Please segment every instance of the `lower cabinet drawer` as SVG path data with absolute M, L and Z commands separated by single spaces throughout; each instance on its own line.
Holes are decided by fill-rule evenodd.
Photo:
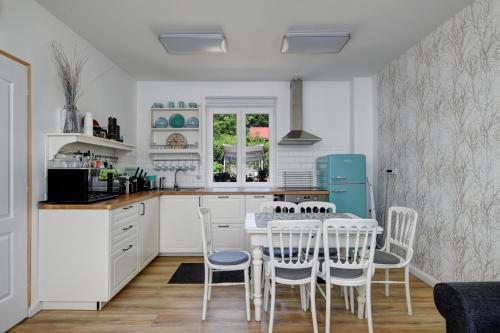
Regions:
M 243 225 L 239 224 L 212 223 L 212 233 L 213 245 L 215 250 L 221 250 L 244 249 L 245 247 L 245 238 L 244 229 Z
M 137 233 L 134 236 L 121 242 L 121 248 L 111 255 L 110 262 L 110 283 L 111 297 L 115 294 L 134 277 L 138 270 L 138 262 L 139 258 Z
M 137 220 L 134 220 L 129 223 L 117 229 L 116 229 L 111 232 L 111 253 L 117 251 L 123 246 L 122 242 L 138 233 L 138 224 Z M 137 237 L 137 235 L 134 236 Z

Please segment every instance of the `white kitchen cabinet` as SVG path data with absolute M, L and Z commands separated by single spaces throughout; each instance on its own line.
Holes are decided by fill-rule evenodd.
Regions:
M 273 201 L 274 196 L 272 195 L 246 195 L 245 198 L 245 212 L 248 213 L 255 213 L 260 211 L 260 204 L 266 202 Z
M 155 198 L 111 210 L 103 209 L 39 209 L 39 251 L 40 271 L 39 276 L 40 298 L 43 309 L 79 309 L 94 310 L 99 309 L 126 285 L 149 262 L 158 254 L 159 198 Z
M 149 264 L 159 253 L 159 198 L 154 198 L 140 202 L 139 212 L 140 210 L 140 217 L 139 221 L 140 227 L 140 268 L 141 270 Z
M 212 229 L 213 245 L 215 250 L 226 250 L 241 249 L 245 248 L 245 233 L 244 229 L 245 209 L 245 196 L 241 195 L 206 195 L 201 197 L 202 206 L 210 209 L 212 220 Z
M 200 221 L 198 217 L 198 210 L 200 203 L 200 197 L 191 195 L 178 195 L 166 196 L 160 197 L 160 253 L 165 254 L 169 254 L 173 253 L 180 254 L 198 254 L 202 252 L 201 228 Z

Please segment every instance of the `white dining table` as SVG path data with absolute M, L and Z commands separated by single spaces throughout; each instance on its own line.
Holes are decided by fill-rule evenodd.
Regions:
M 262 299 L 262 279 L 263 251 L 263 247 L 268 247 L 267 227 L 263 226 L 262 223 L 257 224 L 256 217 L 256 213 L 247 213 L 245 220 L 245 230 L 248 236 L 250 243 L 252 259 L 252 276 L 254 295 L 255 321 L 261 321 Z M 358 295 L 357 299 L 358 303 L 358 319 L 364 319 L 364 306 L 366 302 L 365 292 L 365 288 L 361 287 L 358 290 Z M 348 213 L 343 213 L 339 214 L 339 217 L 350 218 L 359 218 L 358 216 Z M 383 228 L 379 226 L 377 230 L 377 234 L 383 234 Z M 278 220 L 280 218 L 279 214 L 275 214 Z M 294 214 L 284 214 L 288 217 Z M 303 217 L 303 214 L 298 213 L 297 215 Z

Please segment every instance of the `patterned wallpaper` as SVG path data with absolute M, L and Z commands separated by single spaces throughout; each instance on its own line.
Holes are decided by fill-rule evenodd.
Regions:
M 386 208 L 392 205 L 402 205 L 415 208 L 419 214 L 413 265 L 441 281 L 500 280 L 500 25 L 500 0 L 478 0 L 455 16 L 404 54 L 385 67 L 378 75 L 378 101 L 379 183 L 378 204 L 381 220 L 385 216 Z M 399 174 L 395 176 L 386 175 L 384 169 L 398 168 Z

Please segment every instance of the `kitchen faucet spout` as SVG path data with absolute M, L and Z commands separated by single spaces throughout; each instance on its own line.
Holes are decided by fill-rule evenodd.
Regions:
M 175 170 L 174 179 L 174 191 L 178 191 L 180 190 L 177 180 L 177 176 L 179 171 L 181 171 L 183 173 L 185 172 L 180 168 L 179 168 Z

